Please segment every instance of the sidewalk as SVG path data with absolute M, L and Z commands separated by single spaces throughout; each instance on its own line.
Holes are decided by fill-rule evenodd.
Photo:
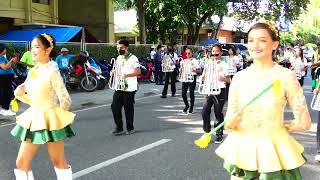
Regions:
M 85 108 L 107 104 L 111 103 L 112 102 L 113 90 L 106 88 L 103 90 L 97 90 L 93 92 L 87 92 L 75 91 L 70 93 L 71 98 L 72 102 L 71 107 L 71 111 L 73 111 Z M 161 94 L 163 87 L 163 85 L 155 85 L 154 83 L 140 82 L 139 83 L 139 88 L 136 94 L 136 98 L 154 95 Z M 0 124 L 4 121 L 15 121 L 15 116 L 4 116 L 0 115 Z M 28 107 L 28 105 L 21 103 L 19 103 L 19 112 L 16 114 L 19 114 L 25 111 Z M 176 84 L 178 93 L 181 88 L 181 83 L 177 82 Z M 168 93 L 170 94 L 170 87 Z

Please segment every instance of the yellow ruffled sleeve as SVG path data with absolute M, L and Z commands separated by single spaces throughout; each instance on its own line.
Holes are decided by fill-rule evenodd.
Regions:
M 236 74 L 233 78 L 231 83 L 230 85 L 228 99 L 228 105 L 226 114 L 225 119 L 226 123 L 225 126 L 224 126 L 226 130 L 234 129 L 240 122 L 242 118 L 242 110 L 239 104 L 238 99 L 237 87 L 239 83 L 239 77 L 238 79 L 239 74 Z
M 70 107 L 71 103 L 71 99 L 69 94 L 65 86 L 62 78 L 60 73 L 58 69 L 54 69 L 54 70 L 50 78 L 51 83 L 58 98 L 59 99 L 60 107 L 61 108 L 66 111 L 68 111 Z
M 25 89 L 20 88 L 23 86 L 25 86 L 24 82 L 23 84 L 19 85 L 14 92 L 15 97 L 20 101 L 26 104 L 30 104 L 30 99 L 28 95 L 27 93 L 26 95 Z
M 305 131 L 311 128 L 311 120 L 310 116 L 303 91 L 303 90 L 296 78 L 296 76 L 294 72 L 290 72 L 290 74 L 287 78 L 286 85 L 283 87 L 285 87 L 286 95 L 287 100 L 293 112 L 294 118 L 294 119 L 286 123 L 285 124 L 285 125 L 289 131 L 289 132 L 298 131 Z

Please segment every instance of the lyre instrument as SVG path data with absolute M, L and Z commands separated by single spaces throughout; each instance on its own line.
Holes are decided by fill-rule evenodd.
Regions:
M 112 72 L 113 72 L 111 76 L 110 77 L 108 84 L 110 89 L 119 90 L 124 90 L 125 88 L 125 81 L 123 77 L 123 62 L 115 59 L 116 58 L 112 58 L 111 61 L 112 65 L 113 63 Z
M 205 64 L 204 68 L 203 73 L 200 77 L 200 82 L 199 86 L 198 91 L 200 94 L 215 95 L 217 95 L 221 93 L 221 89 L 218 86 L 218 79 L 219 75 L 218 68 L 217 64 L 218 62 L 214 60 L 208 60 L 210 61 L 206 61 Z
M 178 77 L 179 81 L 184 82 L 192 82 L 194 81 L 194 77 L 195 73 L 193 71 L 193 64 L 192 60 L 182 60 L 180 63 L 180 68 Z
M 169 54 L 165 54 L 167 55 L 164 55 L 162 62 L 162 72 L 173 72 L 175 67 L 175 65 L 172 59 Z

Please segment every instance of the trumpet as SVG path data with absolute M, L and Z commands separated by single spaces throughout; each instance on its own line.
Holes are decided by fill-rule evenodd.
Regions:
M 113 72 L 111 76 L 110 77 L 108 84 L 110 89 L 119 90 L 124 90 L 126 87 L 125 83 L 125 79 L 123 77 L 123 63 L 122 63 L 114 58 L 112 58 L 111 61 L 112 65 L 113 63 L 112 72 Z
M 198 88 L 198 92 L 201 94 L 213 95 L 217 95 L 221 93 L 221 89 L 219 88 L 218 87 L 218 77 L 219 75 L 217 67 L 217 62 L 212 60 L 208 60 L 210 61 L 206 61 L 203 73 L 200 77 L 200 83 Z
M 182 60 L 180 64 L 180 68 L 178 77 L 179 81 L 184 82 L 193 82 L 194 80 L 194 75 L 196 74 L 192 71 L 193 69 L 193 62 L 190 60 Z
M 175 64 L 173 63 L 171 58 L 170 55 L 166 55 L 163 57 L 162 64 L 162 72 L 173 72 L 175 67 Z
M 234 67 L 235 63 L 233 58 L 228 58 L 227 61 L 228 64 L 227 75 L 231 76 L 235 74 L 237 70 L 235 66 Z

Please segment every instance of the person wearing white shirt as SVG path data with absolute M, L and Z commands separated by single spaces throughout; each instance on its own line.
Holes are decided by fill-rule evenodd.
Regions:
M 125 90 L 117 90 L 114 92 L 113 99 L 111 106 L 112 111 L 116 127 L 112 134 L 115 135 L 120 135 L 124 134 L 123 128 L 122 113 L 122 106 L 124 106 L 124 111 L 125 111 L 127 135 L 134 133 L 134 128 L 133 124 L 134 118 L 134 113 L 135 93 L 137 90 L 137 76 L 141 73 L 140 66 L 138 59 L 135 55 L 129 53 L 128 49 L 129 43 L 127 40 L 122 39 L 117 42 L 117 48 L 119 55 L 117 58 L 117 61 L 123 61 L 123 71 L 122 73 L 125 80 Z
M 192 82 L 188 81 L 185 79 L 180 79 L 180 80 L 182 83 L 182 96 L 185 106 L 184 110 L 183 108 L 183 113 L 187 113 L 189 108 L 189 113 L 192 114 L 193 112 L 195 98 L 194 93 L 196 85 L 196 75 L 200 70 L 200 64 L 198 59 L 193 58 L 193 51 L 191 48 L 187 47 L 185 50 L 186 55 L 186 59 L 184 59 L 182 60 L 180 68 L 184 68 L 183 67 L 183 63 L 184 64 L 187 62 L 191 63 L 191 72 L 193 76 L 193 80 Z M 187 91 L 189 88 L 190 102 L 190 107 L 187 98 Z M 183 70 L 181 69 L 178 71 L 183 74 Z
M 165 83 L 162 94 L 161 98 L 166 98 L 167 96 L 167 92 L 169 83 L 169 79 L 170 77 L 171 85 L 171 90 L 172 96 L 175 96 L 176 90 L 176 85 L 175 87 L 176 79 L 176 69 L 174 69 L 173 72 L 165 72 Z M 163 59 L 170 59 L 171 63 L 172 64 L 176 65 L 178 63 L 178 59 L 179 59 L 177 55 L 173 50 L 173 47 L 170 45 L 168 45 L 167 48 L 167 52 L 164 56 Z
M 203 106 L 202 112 L 203 124 L 203 130 L 207 133 L 211 131 L 211 125 L 210 123 L 211 119 L 210 115 L 212 106 L 214 105 L 215 122 L 214 127 L 216 127 L 224 121 L 224 116 L 222 112 L 224 104 L 225 104 L 226 97 L 225 92 L 226 94 L 226 83 L 230 83 L 230 78 L 227 74 L 227 70 L 228 66 L 226 62 L 222 61 L 221 62 L 222 49 L 221 45 L 217 44 L 212 47 L 211 59 L 209 60 L 216 61 L 217 63 L 217 69 L 218 73 L 217 86 L 221 90 L 220 94 L 216 95 L 207 95 L 206 100 Z M 220 128 L 217 132 L 217 137 L 215 141 L 215 143 L 221 143 L 223 140 L 223 128 Z

